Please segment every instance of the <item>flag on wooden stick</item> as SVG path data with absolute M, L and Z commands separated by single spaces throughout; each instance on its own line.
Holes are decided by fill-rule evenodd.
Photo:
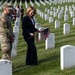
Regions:
M 41 33 L 40 31 L 41 36 L 40 34 L 41 37 L 41 40 L 46 40 L 46 37 L 47 39 L 50 33 L 49 28 L 44 28 L 40 29 Z M 37 33 L 35 37 L 37 43 L 39 40 L 39 33 Z

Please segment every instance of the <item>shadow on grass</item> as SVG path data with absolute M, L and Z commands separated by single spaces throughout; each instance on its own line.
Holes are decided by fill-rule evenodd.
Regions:
M 42 63 L 54 61 L 58 59 L 59 59 L 59 55 L 54 55 L 56 56 L 53 56 L 43 59 L 39 61 L 38 60 L 38 65 Z M 14 73 L 21 71 L 21 70 L 30 68 L 30 65 L 26 66 L 23 66 L 19 68 L 13 70 L 13 74 Z
M 18 68 L 14 70 L 13 69 L 13 73 L 15 73 L 24 69 L 26 69 L 30 67 L 31 66 L 25 66 Z
M 60 56 L 58 55 L 54 55 L 56 56 L 52 56 L 38 61 L 40 62 L 37 63 L 41 64 L 42 63 L 54 61 L 58 59 L 59 59 Z

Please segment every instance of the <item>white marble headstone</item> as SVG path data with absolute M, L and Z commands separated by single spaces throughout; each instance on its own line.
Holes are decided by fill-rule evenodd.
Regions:
M 40 10 L 39 14 L 40 12 L 39 16 L 40 15 L 41 18 L 42 16 L 42 12 Z
M 15 37 L 14 36 L 14 41 L 16 47 L 18 43 L 18 33 L 17 32 L 13 32 Z
M 73 18 L 73 25 L 75 25 L 75 18 Z
M 50 10 L 48 8 L 47 13 L 48 14 L 50 14 Z
M 57 12 L 54 12 L 53 17 L 57 17 Z
M 69 34 L 70 32 L 70 24 L 66 23 L 65 23 L 63 27 L 63 34 Z
M 75 66 L 75 59 L 74 61 L 75 57 L 75 46 L 69 45 L 64 45 L 66 46 L 62 46 L 60 49 L 60 66 L 61 70 L 62 70 L 73 67 Z
M 19 27 L 18 26 L 14 26 L 13 28 L 13 32 L 15 32 L 19 33 Z
M 15 21 L 15 26 L 20 26 L 20 22 L 19 21 Z
M 38 29 L 42 26 L 38 23 L 35 23 L 35 28 Z
M 49 15 L 47 14 L 45 14 L 45 20 L 48 20 L 49 19 Z
M 68 10 L 65 10 L 64 13 L 64 15 L 68 15 Z
M 70 13 L 71 17 L 74 17 L 74 11 L 71 11 Z
M 50 33 L 49 37 L 47 38 L 45 42 L 45 46 L 46 50 L 50 48 L 54 48 L 55 46 L 55 34 L 54 33 Z
M 49 17 L 49 23 L 52 23 L 53 21 L 53 17 Z
M 42 19 L 46 18 L 45 17 L 45 14 L 43 12 L 41 15 Z
M 64 21 L 68 21 L 68 15 L 64 15 Z
M 41 33 L 39 33 L 39 40 L 45 40 L 44 35 Z M 39 31 L 41 31 L 46 28 L 43 27 L 41 27 L 40 26 Z
M 9 60 L 5 59 L 1 59 L 0 62 L 0 75 L 12 75 L 12 62 Z
M 12 45 L 11 56 L 12 59 L 14 57 L 17 56 L 17 46 L 14 40 L 14 43 Z
M 60 22 L 61 21 L 57 20 L 55 22 L 55 28 L 60 28 Z
M 16 20 L 16 22 L 20 22 L 20 18 L 17 17 Z
M 62 18 L 62 14 L 60 13 L 58 13 L 58 19 L 61 19 Z
M 53 11 L 50 11 L 50 15 L 53 15 Z

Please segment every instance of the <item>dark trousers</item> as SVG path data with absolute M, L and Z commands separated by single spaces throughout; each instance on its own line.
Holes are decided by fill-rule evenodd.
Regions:
M 29 39 L 24 37 L 24 39 L 26 42 L 28 46 L 27 49 L 26 61 L 26 65 L 37 65 L 37 53 L 36 48 L 34 42 L 34 37 L 30 38 Z

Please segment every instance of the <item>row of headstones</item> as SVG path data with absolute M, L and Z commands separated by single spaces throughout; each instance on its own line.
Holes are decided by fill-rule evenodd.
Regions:
M 48 1 L 52 4 L 49 5 L 53 4 L 58 5 L 56 4 L 61 4 L 66 3 L 75 2 L 75 0 L 50 0 Z
M 75 46 L 69 45 L 64 45 L 66 46 L 62 46 L 60 49 L 60 69 L 62 70 L 73 67 L 75 66 L 75 59 L 74 61 L 75 55 Z M 49 37 L 45 40 L 45 47 L 47 51 L 49 48 L 55 48 L 55 34 L 54 33 L 50 33 Z M 36 22 L 36 26 L 35 24 L 36 28 L 42 29 L 40 28 L 44 28 L 42 27 L 40 27 L 38 22 L 37 24 Z M 39 39 L 42 40 L 42 35 L 43 34 L 39 33 Z M 67 27 L 66 26 L 66 28 L 67 28 Z
M 25 3 L 25 7 L 28 8 L 28 5 L 26 0 Z
M 20 18 L 16 18 L 16 20 L 13 28 L 13 32 L 15 37 L 14 36 L 14 41 L 12 47 L 11 53 L 11 57 L 13 57 L 17 55 L 17 50 L 18 38 L 20 25 Z
M 45 40 L 44 37 L 45 37 L 42 33 L 38 33 L 38 39 L 39 41 L 44 40 L 45 42 L 45 49 L 47 50 L 51 48 L 54 48 L 55 46 L 55 35 L 56 34 L 52 33 L 49 32 L 48 36 Z M 39 23 L 35 23 L 35 29 L 36 27 L 39 31 L 43 31 L 41 30 L 45 29 L 45 27 L 41 27 L 41 25 Z
M 34 6 L 33 2 L 30 0 L 31 7 L 32 6 Z
M 46 6 L 46 4 L 48 4 L 51 5 L 51 1 L 47 1 L 45 0 L 45 1 L 39 0 L 39 2 L 37 2 L 37 0 L 35 0 L 36 5 L 40 6 L 40 3 L 43 5 Z M 34 3 L 32 1 L 30 1 L 31 6 L 34 6 Z M 25 5 L 27 9 L 27 2 L 25 1 Z M 41 2 L 39 3 L 39 2 Z
M 57 5 L 58 4 L 62 4 L 66 2 L 70 3 L 71 2 L 75 2 L 75 0 L 55 0 L 51 1 L 53 0 L 46 1 L 48 0 L 41 1 L 43 0 L 40 0 L 40 3 L 45 6 L 46 6 L 46 4 L 52 5 L 53 4 Z
M 63 30 L 63 34 L 67 34 L 70 33 L 70 24 L 66 23 L 64 23 Z M 60 21 L 59 20 L 55 20 L 55 29 L 58 28 L 60 28 Z M 51 16 L 49 19 L 49 23 L 53 22 L 53 18 Z M 75 27 L 75 18 L 73 18 L 73 22 L 72 22 Z M 65 18 L 64 18 L 65 20 L 67 19 Z
M 42 5 L 46 6 L 46 3 L 44 1 L 40 0 L 39 1 Z
M 69 13 L 72 18 L 74 16 L 75 10 L 75 6 L 74 5 L 70 6 L 69 5 L 69 9 L 68 7 L 63 8 L 65 7 L 61 7 L 61 10 L 60 7 L 56 9 L 54 6 L 53 11 L 51 7 L 51 10 L 46 8 L 45 9 L 45 13 L 46 13 L 51 16 L 56 17 L 57 17 L 57 14 L 61 14 L 61 19 L 63 15 L 69 15 Z M 72 15 L 73 13 L 73 16 Z
M 36 1 L 38 0 L 35 0 L 36 5 L 40 6 L 40 3 L 38 2 Z M 25 7 L 28 8 L 28 4 L 26 0 L 25 3 Z M 31 6 L 34 6 L 34 4 L 31 0 L 30 2 Z
M 14 4 L 13 5 L 15 8 L 18 3 L 17 0 L 15 0 Z M 22 6 L 22 0 L 20 0 L 19 5 L 20 6 Z
M 7 1 L 3 2 L 2 5 L 0 5 L 0 10 L 2 10 L 3 6 L 3 4 Z
M 39 2 L 37 0 L 35 0 L 35 2 L 37 6 L 40 6 L 40 3 L 43 4 L 45 7 L 46 3 L 49 4 L 50 4 L 49 1 L 46 1 L 44 2 L 42 0 L 39 0 Z M 28 7 L 27 1 L 25 1 L 25 7 L 27 8 Z M 30 1 L 31 6 L 34 6 L 34 3 L 32 1 Z M 39 2 L 41 2 L 39 3 Z M 46 2 L 46 3 L 45 2 Z
M 39 14 L 41 18 L 42 16 L 42 19 L 49 20 L 49 23 L 52 23 L 54 21 L 53 17 L 49 17 L 48 14 L 44 14 L 39 10 L 37 11 L 41 13 Z M 68 21 L 68 15 L 64 15 L 64 22 Z M 75 25 L 75 18 L 73 18 L 73 25 Z M 61 15 L 62 14 L 58 15 L 59 20 L 61 16 Z M 58 23 L 56 21 L 58 20 L 55 20 L 55 23 Z M 71 17 L 74 16 L 73 13 Z M 55 26 L 55 28 L 56 28 L 56 27 Z
M 38 2 L 36 1 L 38 0 L 35 0 L 36 5 L 40 6 L 40 3 Z M 25 7 L 28 8 L 28 4 L 26 0 L 25 3 Z M 31 0 L 30 2 L 31 6 L 34 6 L 34 4 Z
M 3 2 L 3 0 L 1 0 L 0 2 L 0 6 Z
M 62 47 L 61 46 L 60 53 L 60 66 L 61 70 L 63 70 L 67 68 L 70 68 L 75 66 L 75 59 L 74 61 L 75 55 L 75 46 L 70 45 L 66 45 Z M 70 24 L 65 23 L 63 29 L 64 27 L 64 32 L 63 33 L 65 34 L 70 32 Z M 57 21 L 56 20 L 56 27 L 59 27 L 61 25 L 57 24 L 58 23 L 60 22 Z M 74 26 L 75 24 L 75 18 L 72 20 L 74 20 L 73 23 Z M 50 40 L 47 41 L 50 42 Z M 67 29 L 66 30 L 66 28 L 67 28 Z M 51 36 L 51 35 L 50 34 L 50 36 Z M 53 38 L 52 37 L 52 39 L 53 39 Z M 49 43 L 48 44 L 49 46 Z M 46 43 L 46 45 L 47 45 L 47 44 Z
M 45 3 L 41 0 L 38 2 L 37 0 L 35 0 L 36 5 L 40 6 L 40 3 L 43 4 L 45 6 Z M 34 6 L 34 3 L 32 1 L 30 1 L 31 6 Z M 41 2 L 39 3 L 39 2 Z
M 48 14 L 50 14 L 50 12 L 54 12 L 59 13 L 62 11 L 63 14 L 67 15 L 69 13 L 65 14 L 64 11 L 69 11 L 67 12 L 74 11 L 75 11 L 75 5 L 73 3 L 72 5 L 68 6 L 70 5 L 61 6 L 55 7 L 51 6 L 50 8 L 46 8 L 45 6 L 45 12 Z
M 69 17 L 69 12 L 67 11 L 62 11 L 59 13 L 51 11 L 50 12 L 50 16 L 49 18 L 49 14 L 45 14 L 45 11 L 44 14 L 41 10 L 37 9 L 37 13 L 42 19 L 49 20 L 51 18 L 56 17 L 59 19 L 62 19 L 64 15 L 64 21 L 68 21 L 70 16 L 72 19 L 75 15 L 75 12 L 74 11 L 70 11 L 70 15 Z M 53 17 L 52 16 L 53 14 Z
M 75 66 L 75 62 L 74 59 L 75 57 L 74 56 L 75 56 L 75 46 L 72 46 L 72 45 L 65 45 L 65 46 L 61 47 L 61 49 L 60 49 L 60 65 L 62 70 L 64 70 L 65 68 L 69 68 Z M 54 38 L 56 37 L 54 35 L 52 32 L 46 41 L 46 49 L 50 47 L 50 48 L 56 47 L 54 45 L 55 42 L 54 42 Z M 65 23 L 63 28 L 64 28 L 64 34 L 69 33 L 70 32 L 70 25 L 66 23 Z M 59 27 L 59 22 L 58 21 L 56 21 L 56 26 L 58 28 Z M 41 39 L 42 40 L 41 36 L 42 37 L 41 34 L 39 35 L 39 39 Z M 75 26 L 75 21 L 73 22 Z M 58 23 L 58 24 L 57 23 Z M 67 29 L 66 28 L 67 28 Z M 50 46 L 51 46 L 51 47 Z M 53 46 L 53 47 L 52 46 Z
M 12 75 L 12 62 L 9 60 L 5 59 L 1 59 L 0 62 L 0 75 Z M 13 27 L 13 31 L 15 36 L 15 40 L 13 44 L 12 50 L 12 54 L 16 55 L 15 53 L 17 53 L 17 49 L 16 51 L 17 47 L 18 39 L 19 30 L 20 20 L 18 17 L 15 22 L 15 26 Z M 54 34 L 52 32 L 50 35 L 46 40 L 46 49 L 49 48 L 54 48 L 54 44 L 55 46 L 54 42 L 55 38 L 54 39 Z M 41 36 L 42 37 L 40 34 L 40 40 L 42 40 Z M 41 29 L 41 28 L 40 27 L 40 29 Z M 12 55 L 12 56 L 13 56 L 14 55 Z M 5 72 L 4 73 L 4 71 L 5 71 Z
M 20 0 L 20 1 L 19 5 L 22 6 L 22 0 Z
M 60 49 L 60 69 L 62 70 L 73 67 L 75 66 L 75 59 L 74 61 L 75 55 L 75 46 L 69 45 L 64 45 L 66 46 L 62 46 Z M 1 61 L 0 59 L 0 75 L 12 75 L 12 62 L 9 60 L 2 59 Z M 52 36 L 54 34 L 49 35 Z M 51 38 L 50 39 L 51 41 Z M 53 41 L 53 38 L 52 39 Z
M 45 7 L 46 3 L 49 4 L 52 2 L 50 1 L 51 2 L 47 1 L 44 1 L 44 2 L 41 0 L 40 1 L 40 3 L 44 5 Z M 25 0 L 25 6 L 27 9 L 28 5 L 27 2 Z M 14 8 L 16 6 L 17 2 L 17 0 L 16 0 L 14 4 Z M 35 3 L 39 6 L 41 5 L 35 0 Z M 33 7 L 34 5 L 32 1 L 31 0 L 30 3 Z M 22 1 L 20 0 L 20 5 L 19 3 L 20 7 L 22 5 Z M 12 0 L 9 2 L 12 3 Z
M 46 3 L 51 5 L 51 2 L 55 3 L 54 2 L 56 3 L 57 2 L 59 1 L 54 1 L 49 0 L 51 1 L 46 1 L 47 0 L 44 1 L 40 0 L 40 3 L 44 5 L 45 7 Z M 35 0 L 35 3 L 39 6 L 41 5 Z M 28 6 L 28 5 L 26 1 L 25 2 L 26 9 Z M 31 0 L 30 3 L 33 7 L 34 5 L 32 1 Z M 14 8 L 17 3 L 17 0 L 16 0 L 14 4 Z M 22 5 L 22 1 L 20 0 L 20 7 Z M 9 2 L 12 3 L 12 0 Z M 2 0 L 1 3 L 3 2 Z M 70 0 L 69 2 L 71 2 Z M 74 0 L 73 1 L 74 3 Z M 62 1 L 61 0 L 61 2 L 62 2 Z M 68 1 L 66 1 L 66 2 L 67 2 Z M 65 0 L 64 0 L 64 1 L 65 1 Z
M 62 4 L 66 2 L 66 3 L 75 2 L 75 0 L 52 0 L 54 1 L 50 0 L 49 1 L 45 0 L 43 1 L 41 0 L 38 1 L 43 5 L 46 6 L 46 4 L 52 5 L 53 4 L 57 5 L 58 4 Z M 35 0 L 35 3 L 39 6 L 41 5 Z M 30 3 L 33 7 L 34 5 L 32 1 L 31 0 Z
M 4 1 L 1 1 L 2 6 L 1 4 L 0 6 L 0 10 L 2 10 L 3 6 L 4 3 L 9 1 L 2 2 Z M 14 4 L 13 5 L 15 8 L 17 4 L 17 0 L 15 0 Z M 22 1 L 21 0 L 19 5 L 21 6 L 22 5 Z M 12 0 L 8 3 L 12 4 Z
M 36 5 L 39 6 L 40 6 L 40 3 L 36 0 L 35 1 Z
M 46 0 L 44 0 L 46 4 L 51 5 L 51 2 L 50 2 Z
M 64 68 L 68 68 L 74 66 L 75 64 L 74 63 L 75 63 L 75 61 L 73 61 L 74 57 L 73 55 L 75 55 L 75 54 L 74 54 L 75 52 L 74 52 L 75 47 L 68 46 L 68 47 L 65 46 L 66 48 L 63 48 L 63 50 L 61 51 L 61 68 L 63 70 Z M 1 75 L 12 75 L 12 62 L 8 60 L 0 60 L 0 67 L 2 67 L 0 68 L 0 73 Z M 53 45 L 54 45 L 55 42 L 54 41 L 55 40 L 55 37 L 54 34 L 51 33 L 47 40 L 46 40 L 46 47 L 51 46 L 52 49 L 54 46 Z M 69 60 L 67 59 L 67 57 L 70 58 Z M 66 53 L 69 53 L 66 55 Z M 2 71 L 5 70 L 5 72 Z M 69 50 L 69 52 L 67 52 Z M 69 63 L 67 64 L 67 62 Z M 68 54 L 70 54 L 68 55 Z M 53 44 L 53 45 L 52 44 Z M 53 46 L 53 47 L 52 46 Z M 72 50 L 73 50 L 73 51 Z M 65 55 L 66 55 L 66 56 Z M 70 56 L 71 56 L 71 57 Z M 67 59 L 67 60 L 66 59 Z M 68 61 L 67 60 L 68 60 Z M 71 63 L 70 63 L 71 62 Z
M 39 0 L 39 2 L 37 2 L 37 0 L 35 0 L 36 5 L 40 6 L 40 3 L 45 6 L 46 6 L 46 4 L 48 4 L 51 5 L 51 3 L 57 4 L 58 3 L 62 4 L 62 3 L 65 3 L 66 2 L 66 3 L 69 3 L 69 2 L 75 2 L 75 0 L 54 0 L 53 2 L 52 0 L 49 1 L 46 1 L 46 0 L 45 1 Z M 25 6 L 26 8 L 28 7 L 27 1 L 25 1 Z M 34 6 L 34 3 L 32 1 L 30 1 L 31 6 Z M 19 4 L 22 5 L 22 4 Z M 20 2 L 21 3 L 21 1 Z M 39 3 L 39 2 L 41 2 Z
M 75 55 L 75 46 L 70 45 L 66 45 L 62 47 L 61 46 L 60 53 L 60 66 L 61 70 L 63 70 L 67 68 L 70 68 L 75 66 L 75 59 L 74 61 Z M 65 34 L 70 32 L 70 24 L 65 23 L 63 28 L 64 30 L 63 34 L 64 33 Z M 60 27 L 60 22 L 58 21 L 56 21 L 56 28 Z M 75 25 L 75 18 L 73 18 L 73 25 Z M 48 42 L 51 42 L 49 39 Z M 50 47 L 49 43 L 48 44 Z M 51 35 L 50 34 L 50 36 L 51 36 Z M 52 37 L 52 39 L 53 39 L 53 38 Z M 46 43 L 46 45 L 47 45 L 47 44 Z
M 55 5 L 60 4 L 66 3 L 75 2 L 75 0 L 49 0 L 49 6 L 50 5 L 55 4 Z M 47 3 L 48 4 L 47 2 L 44 3 Z
M 40 3 L 43 5 L 46 6 L 46 4 L 48 4 L 51 5 L 51 1 L 47 1 L 45 0 L 45 1 L 39 0 L 39 2 L 37 2 L 37 0 L 35 0 L 35 2 L 37 5 L 40 6 Z M 30 1 L 31 6 L 34 6 L 34 5 L 32 1 Z M 25 1 L 25 4 L 27 6 L 27 2 Z M 39 2 L 41 2 L 39 3 Z M 55 2 L 56 3 L 56 2 Z M 27 7 L 26 7 L 27 8 Z
M 14 4 L 13 5 L 15 8 L 17 4 L 17 0 L 15 0 Z
M 70 33 L 70 24 L 68 23 L 64 23 L 63 28 L 63 34 Z M 60 28 L 60 22 L 61 21 L 57 20 L 55 22 L 55 29 L 58 28 Z M 75 26 L 75 18 L 73 18 L 73 26 Z M 67 26 L 67 30 L 66 28 Z
M 49 34 L 49 37 L 45 41 L 46 43 L 45 43 L 46 50 L 50 48 L 54 48 L 55 47 L 55 35 L 52 33 Z M 70 24 L 66 23 L 63 25 L 63 33 L 65 35 L 70 33 Z M 55 21 L 55 28 L 59 28 L 60 27 L 60 21 L 57 20 Z M 38 23 L 35 24 L 35 28 L 37 28 L 39 30 L 43 29 L 43 27 L 41 27 L 41 25 Z M 42 33 L 39 33 L 39 36 L 38 36 L 39 40 L 43 40 L 43 36 Z M 74 18 L 74 25 L 75 25 L 75 18 Z M 50 39 L 51 39 L 51 40 Z M 50 40 L 50 41 L 49 41 Z
M 40 3 L 43 4 L 45 6 L 46 5 L 42 0 L 39 0 L 39 2 L 37 0 L 35 0 L 36 5 L 40 6 Z M 31 4 L 31 6 L 34 6 L 34 3 L 30 0 L 30 4 Z M 25 1 L 25 6 L 29 5 L 27 4 L 27 1 Z M 39 2 L 41 2 L 39 3 Z M 27 7 L 26 7 L 27 8 Z

